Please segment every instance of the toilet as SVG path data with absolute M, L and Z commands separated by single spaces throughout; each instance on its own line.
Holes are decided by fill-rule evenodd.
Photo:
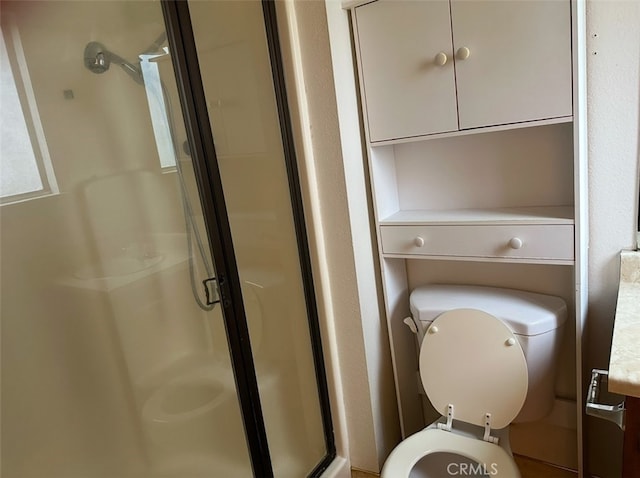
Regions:
M 382 478 L 423 478 L 447 476 L 481 476 L 520 477 L 509 446 L 508 427 L 511 423 L 540 420 L 551 411 L 554 401 L 555 366 L 567 312 L 566 305 L 562 298 L 517 290 L 467 285 L 429 285 L 416 288 L 410 295 L 411 317 L 404 320 L 418 336 L 420 379 L 431 405 L 443 416 L 429 426 L 407 438 L 394 449 L 386 461 L 381 474 Z

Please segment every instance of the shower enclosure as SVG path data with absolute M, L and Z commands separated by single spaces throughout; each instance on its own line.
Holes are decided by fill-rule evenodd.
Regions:
M 1 2 L 2 119 L 0 213 L 1 239 L 1 474 L 3 478 L 125 478 L 286 477 L 319 476 L 335 455 L 310 264 L 280 60 L 274 3 L 267 1 L 169 1 Z

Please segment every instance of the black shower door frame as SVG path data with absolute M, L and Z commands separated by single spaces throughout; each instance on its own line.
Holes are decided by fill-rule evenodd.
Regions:
M 262 409 L 238 271 L 211 126 L 208 113 L 187 0 L 161 0 L 162 7 L 172 60 L 201 202 L 217 277 L 221 305 L 247 443 L 254 475 L 258 478 L 269 478 L 274 476 Z M 289 110 L 287 101 L 282 60 L 278 34 L 275 4 L 274 0 L 262 0 L 266 33 L 287 173 L 301 269 L 326 447 L 326 454 L 308 476 L 317 478 L 334 459 L 336 454 L 327 383 L 322 351 L 321 338 L 300 186 Z

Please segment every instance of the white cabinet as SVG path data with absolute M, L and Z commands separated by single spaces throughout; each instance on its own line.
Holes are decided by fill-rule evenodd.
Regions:
M 451 27 L 448 1 L 436 0 L 432 1 L 375 2 L 356 8 L 356 16 L 364 93 L 371 141 L 378 141 L 458 130 L 454 71 L 452 58 Z M 435 58 L 442 52 L 446 57 L 446 63 L 440 66 Z
M 380 0 L 355 8 L 355 22 L 357 26 L 357 44 L 370 141 L 377 142 L 482 127 L 572 117 L 571 23 L 569 1 L 464 1 L 454 0 L 404 1 Z
M 415 339 L 403 321 L 409 314 L 410 290 L 428 283 L 453 283 L 504 287 L 560 296 L 567 302 L 570 315 L 561 352 L 556 390 L 560 398 L 550 418 L 532 425 L 514 425 L 510 432 L 514 452 L 577 470 L 581 467 L 581 435 L 579 431 L 582 406 L 580 344 L 586 308 L 586 146 L 584 73 L 585 69 L 584 4 L 569 0 L 500 1 L 478 0 L 351 0 L 354 49 L 358 72 L 379 258 L 401 426 L 404 437 L 414 433 L 435 419 L 419 392 Z
M 461 1 L 451 0 L 454 47 L 456 52 L 468 47 L 470 54 L 466 60 L 457 59 L 455 65 L 460 128 L 464 129 L 484 126 L 572 116 L 571 32 L 570 3 L 566 1 Z

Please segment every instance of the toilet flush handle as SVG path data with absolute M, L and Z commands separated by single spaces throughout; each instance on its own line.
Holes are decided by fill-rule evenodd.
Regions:
M 422 343 L 424 337 L 425 331 L 423 326 L 420 320 L 415 320 L 412 316 L 408 316 L 403 321 L 416 336 L 417 344 L 419 349 Z

